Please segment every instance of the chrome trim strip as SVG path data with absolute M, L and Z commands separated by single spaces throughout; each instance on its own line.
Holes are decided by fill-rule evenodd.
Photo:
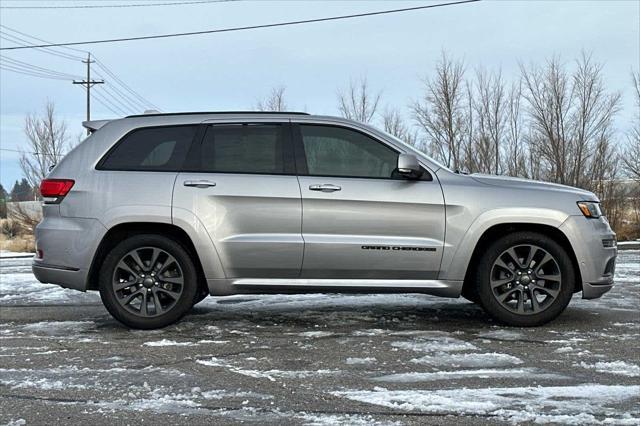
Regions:
M 281 286 L 288 287 L 297 286 L 320 287 L 366 287 L 389 288 L 435 288 L 446 289 L 451 288 L 452 284 L 457 284 L 457 282 L 438 280 L 400 280 L 378 279 L 276 279 L 242 278 L 231 280 L 231 284 L 235 286 Z

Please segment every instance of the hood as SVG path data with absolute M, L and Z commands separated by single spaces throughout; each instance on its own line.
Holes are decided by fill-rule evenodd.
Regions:
M 597 197 L 592 192 L 582 189 L 564 185 L 521 178 L 502 176 L 479 174 L 473 174 L 468 176 L 481 184 L 517 189 L 544 190 L 574 194 L 580 197 L 585 201 L 597 201 Z

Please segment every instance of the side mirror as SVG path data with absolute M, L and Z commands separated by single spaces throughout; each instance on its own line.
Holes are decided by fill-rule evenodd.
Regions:
M 423 170 L 420 166 L 418 161 L 415 155 L 411 154 L 401 154 L 398 156 L 397 169 L 398 173 L 404 177 L 408 179 L 418 179 L 423 175 Z

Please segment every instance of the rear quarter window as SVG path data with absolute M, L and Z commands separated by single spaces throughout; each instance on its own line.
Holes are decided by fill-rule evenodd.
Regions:
M 171 126 L 136 129 L 124 136 L 105 156 L 97 168 L 101 170 L 146 171 L 179 171 L 186 158 L 197 129 L 197 125 L 190 125 L 186 126 Z

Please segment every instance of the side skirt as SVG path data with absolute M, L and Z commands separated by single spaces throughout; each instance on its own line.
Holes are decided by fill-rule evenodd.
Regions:
M 277 293 L 290 294 L 313 293 L 422 293 L 445 297 L 459 297 L 462 289 L 463 282 L 450 280 L 403 280 L 369 279 L 288 279 L 258 278 L 238 278 L 236 279 L 214 279 L 208 280 L 210 295 L 252 294 Z

